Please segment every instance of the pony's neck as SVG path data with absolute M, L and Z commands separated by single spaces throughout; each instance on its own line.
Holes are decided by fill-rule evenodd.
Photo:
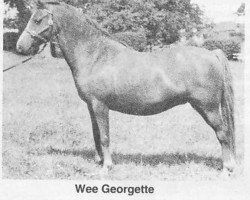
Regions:
M 69 5 L 63 4 L 63 5 L 59 7 L 56 9 L 56 13 L 57 23 L 58 23 L 60 27 L 60 31 L 64 33 L 65 36 L 76 41 L 78 40 L 82 40 L 87 41 L 92 38 L 95 37 L 99 37 L 101 34 L 101 32 L 93 26 L 91 26 L 91 23 L 89 19 L 83 14 L 81 10 Z
M 101 37 L 105 36 L 105 32 L 98 28 L 98 26 L 84 15 L 80 10 L 74 7 L 67 5 L 62 5 L 55 8 L 53 13 L 55 22 L 59 31 L 57 36 L 60 47 L 63 53 L 65 59 L 69 65 L 73 74 L 74 75 L 78 73 L 79 69 L 79 63 L 84 59 L 86 64 L 91 58 L 91 54 L 90 56 L 89 53 L 93 52 L 93 45 L 97 47 L 97 42 Z M 83 54 L 81 56 L 77 55 L 79 51 L 79 47 L 81 50 L 85 49 L 85 52 L 88 52 L 88 56 Z M 90 52 L 88 49 L 88 47 L 92 49 Z M 107 35 L 108 37 L 108 32 Z M 85 66 L 80 66 L 83 67 Z

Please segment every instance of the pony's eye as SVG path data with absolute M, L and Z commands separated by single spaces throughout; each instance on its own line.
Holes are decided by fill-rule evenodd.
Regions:
M 38 20 L 34 20 L 35 24 L 40 24 L 42 20 L 40 19 L 36 19 Z

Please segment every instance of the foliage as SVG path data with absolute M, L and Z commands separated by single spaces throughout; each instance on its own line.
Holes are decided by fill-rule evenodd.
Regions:
M 19 35 L 20 34 L 13 32 L 7 32 L 3 34 L 3 49 L 9 51 L 15 51 L 16 43 L 18 39 Z
M 87 9 L 87 13 L 97 20 L 105 28 L 110 32 L 113 33 L 128 31 L 137 32 L 144 32 L 146 35 L 148 45 L 153 46 L 170 44 L 178 40 L 180 36 L 179 31 L 181 29 L 185 29 L 191 36 L 191 29 L 196 28 L 199 30 L 202 26 L 202 12 L 197 5 L 191 4 L 189 0 L 136 0 L 109 0 L 111 1 L 103 0 L 96 0 L 89 3 L 91 9 Z
M 230 33 L 230 37 L 238 38 L 238 39 L 242 41 L 242 42 L 245 41 L 245 32 L 243 31 L 239 31 L 241 32 L 234 32 Z
M 185 29 L 188 33 L 192 34 L 192 29 L 195 28 L 199 30 L 202 26 L 202 12 L 196 4 L 191 4 L 190 0 L 61 0 L 67 3 L 75 6 L 82 7 L 91 17 L 95 19 L 112 34 L 123 32 L 132 32 L 145 33 L 147 44 L 151 46 L 156 45 L 164 45 L 172 43 L 178 40 L 180 36 L 178 31 L 181 29 Z M 23 30 L 30 16 L 30 12 L 28 9 L 29 0 L 5 0 L 5 3 L 9 3 L 11 7 L 16 7 L 19 12 L 17 22 L 15 23 L 20 32 Z M 146 45 L 143 48 L 144 51 L 146 49 Z
M 234 54 L 239 53 L 240 53 L 241 47 L 241 42 L 239 40 L 233 39 L 226 39 L 222 40 L 214 39 L 209 39 L 204 42 L 203 47 L 209 50 L 221 49 L 226 55 L 228 59 L 233 60 L 234 58 Z
M 233 54 L 239 53 L 241 51 L 241 47 L 242 47 L 245 40 L 245 36 L 244 25 L 235 23 L 236 22 L 220 22 L 222 23 L 217 23 L 213 28 L 206 33 L 206 39 L 204 45 L 204 47 L 210 49 L 219 48 L 223 50 L 226 54 L 229 59 L 233 59 Z
M 124 43 L 128 46 L 129 46 L 138 51 L 142 51 L 146 49 L 146 37 L 144 33 L 142 32 L 130 32 L 126 31 L 128 32 L 121 32 L 114 34 L 114 38 L 115 36 L 119 41 Z
M 185 45 L 190 46 L 200 47 L 202 45 L 200 45 L 192 38 L 190 39 L 189 39 Z
M 18 12 L 17 17 L 15 21 L 13 26 L 13 23 L 10 28 L 17 28 L 19 31 L 20 34 L 24 29 L 26 26 L 27 22 L 28 22 L 31 15 L 31 13 L 29 9 L 28 10 L 28 6 L 30 2 L 29 0 L 4 0 L 4 4 L 5 3 L 10 5 L 10 7 L 16 7 Z M 8 19 L 5 19 L 4 24 L 6 27 L 10 24 L 9 23 Z
M 17 19 L 16 19 L 12 17 L 4 17 L 3 22 L 3 27 L 5 28 L 12 29 L 16 29 L 17 27 L 16 28 L 17 23 Z M 9 14 L 7 13 L 11 11 L 11 8 L 10 7 L 6 7 L 4 10 L 4 16 L 6 16 Z
M 236 14 L 239 15 L 245 15 L 245 3 L 241 3 L 240 7 L 238 8 Z

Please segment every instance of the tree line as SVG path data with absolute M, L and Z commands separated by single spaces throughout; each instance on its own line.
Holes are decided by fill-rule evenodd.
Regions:
M 125 32 L 131 32 L 139 35 L 145 37 L 146 42 L 144 47 L 142 49 L 148 46 L 155 46 L 157 45 L 162 46 L 177 42 L 180 38 L 180 30 L 185 30 L 187 38 L 193 35 L 192 29 L 201 30 L 205 25 L 203 22 L 203 13 L 199 6 L 193 3 L 189 0 L 60 0 L 63 2 L 82 8 L 84 12 L 94 19 L 111 34 L 115 34 Z M 31 13 L 29 6 L 32 2 L 31 0 L 4 0 L 4 2 L 9 4 L 10 7 L 15 7 L 18 12 L 16 19 L 11 21 L 7 19 L 4 20 L 4 26 L 10 28 L 14 28 L 18 29 L 20 34 L 23 31 L 30 17 Z

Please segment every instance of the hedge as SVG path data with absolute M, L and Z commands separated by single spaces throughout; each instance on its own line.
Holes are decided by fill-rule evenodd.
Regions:
M 19 36 L 19 34 L 14 32 L 7 32 L 3 34 L 3 50 L 10 51 L 15 51 L 16 49 L 16 44 L 18 40 Z
M 128 32 L 122 32 L 114 34 L 112 35 L 116 38 L 121 42 L 127 44 L 125 45 L 129 46 L 138 51 L 143 51 L 145 50 L 147 46 L 147 42 L 146 35 L 144 33 L 138 32 L 126 31 Z
M 241 49 L 241 41 L 236 39 L 220 39 L 222 40 L 216 39 L 208 39 L 203 43 L 203 47 L 209 50 L 221 49 L 226 55 L 229 60 L 233 60 L 234 58 L 234 54 L 239 53 L 240 53 Z

